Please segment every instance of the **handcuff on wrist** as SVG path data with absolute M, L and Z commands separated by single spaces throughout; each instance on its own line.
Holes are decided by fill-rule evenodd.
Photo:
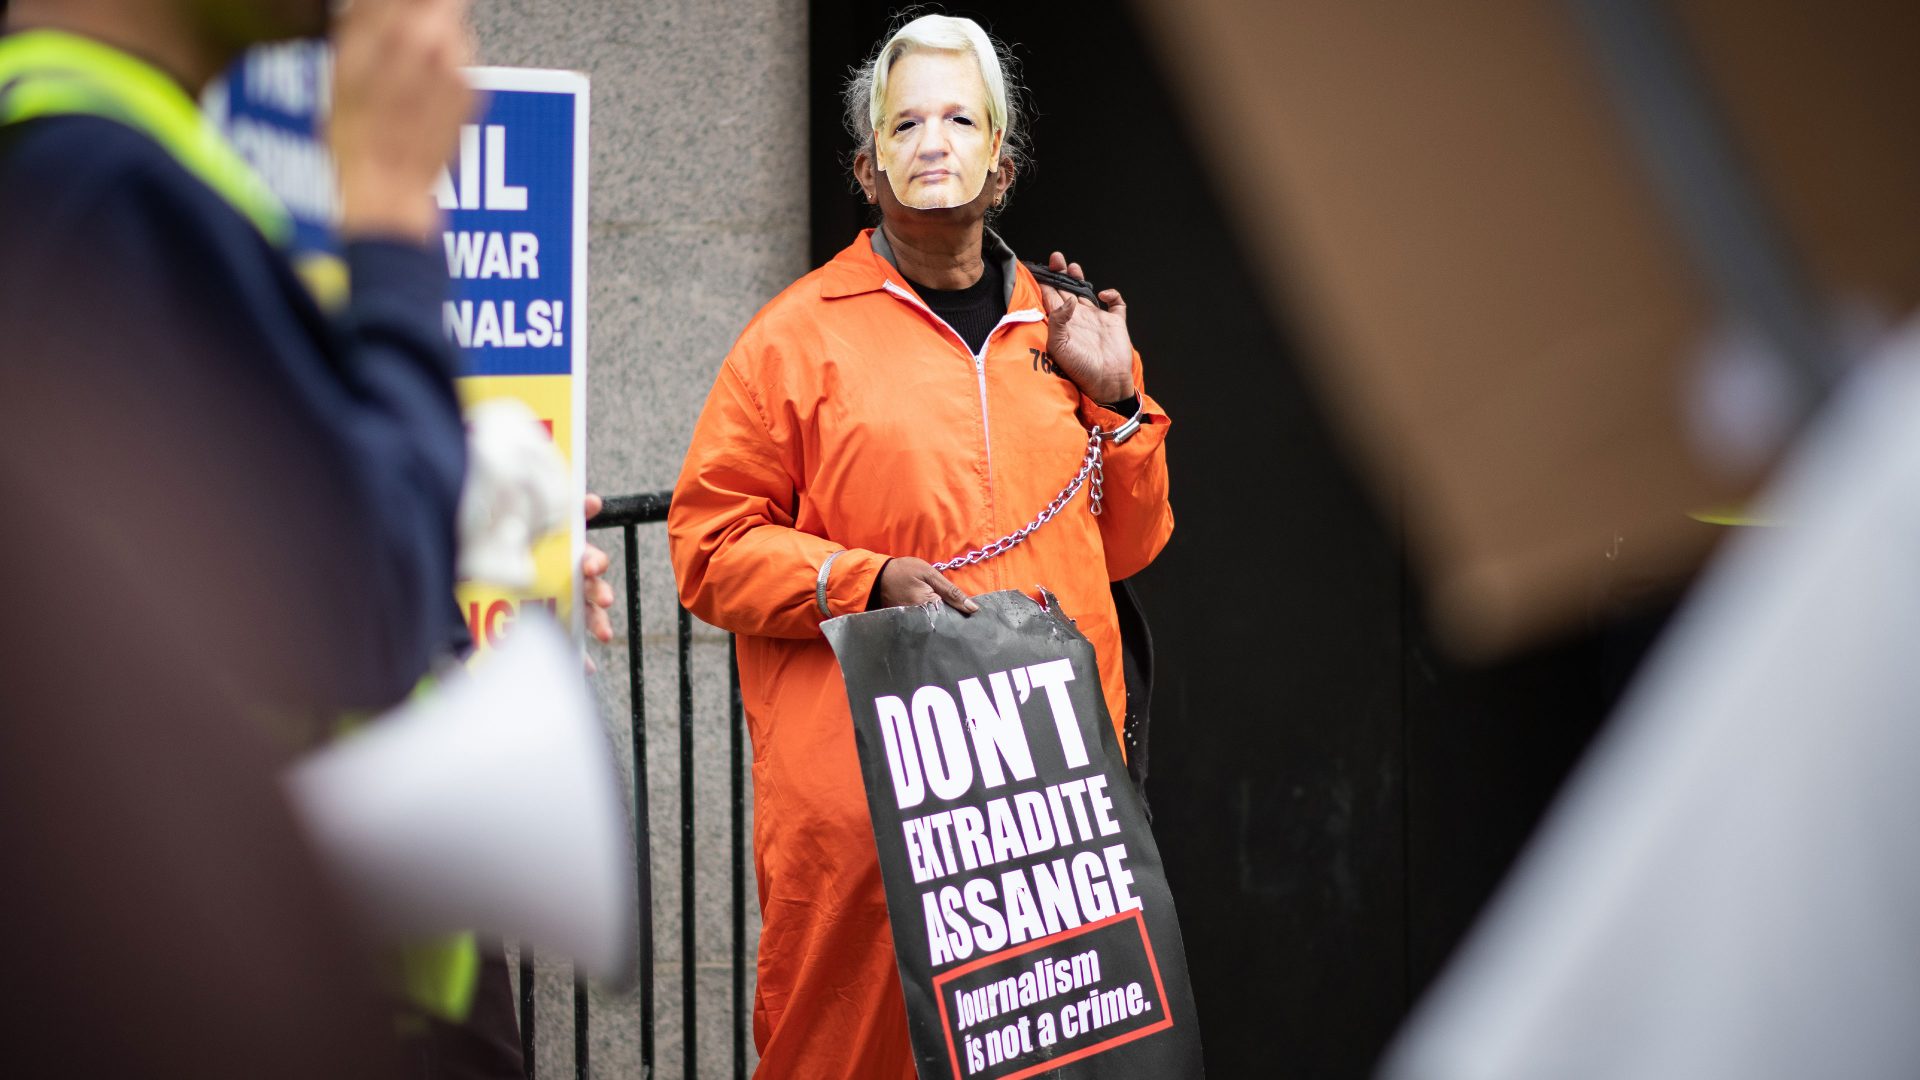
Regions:
M 815 597 L 817 608 L 823 617 L 831 617 L 832 613 L 829 606 L 828 590 L 830 570 L 832 565 L 838 558 L 846 553 L 846 548 L 830 552 L 824 559 L 818 571 L 816 582 Z
M 1104 431 L 1100 433 L 1102 439 L 1118 444 L 1124 442 L 1140 427 L 1144 414 L 1144 406 L 1136 391 L 1127 398 L 1112 404 L 1098 403 L 1100 407 L 1119 414 L 1131 403 L 1130 417 L 1110 432 Z

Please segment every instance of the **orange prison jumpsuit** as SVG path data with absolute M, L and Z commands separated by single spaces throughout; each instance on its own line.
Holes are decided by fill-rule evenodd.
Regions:
M 789 287 L 757 313 L 725 359 L 695 431 L 668 515 L 671 553 L 682 602 L 704 621 L 737 633 L 740 679 L 754 755 L 754 851 L 763 920 L 754 1021 L 762 1077 L 910 1079 L 914 1068 L 877 858 L 843 681 L 820 626 L 815 586 L 823 559 L 844 549 L 829 571 L 828 602 L 833 615 L 864 611 L 885 559 L 906 555 L 936 562 L 979 547 L 1030 522 L 1079 469 L 1090 423 L 1111 430 L 1125 419 L 1083 398 L 1071 381 L 1048 370 L 1043 299 L 1029 271 L 1017 267 L 1011 305 L 978 361 L 862 234 L 832 261 Z M 1125 710 L 1119 632 L 1108 583 L 1137 573 L 1160 552 L 1173 528 L 1163 447 L 1169 421 L 1141 389 L 1144 422 L 1130 440 L 1105 447 L 1103 515 L 1090 515 L 1085 489 L 1057 517 L 1008 554 L 947 575 L 966 593 L 1050 589 L 1096 648 L 1107 706 L 1117 731 Z

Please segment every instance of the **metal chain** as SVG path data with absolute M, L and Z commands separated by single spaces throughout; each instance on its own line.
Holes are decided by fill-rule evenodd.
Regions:
M 1019 544 L 1062 511 L 1091 478 L 1090 509 L 1094 516 L 1102 514 L 1103 482 L 1102 451 L 1103 435 L 1098 426 L 1090 428 L 1085 456 L 1078 472 L 1058 495 L 1026 526 L 983 547 L 932 565 L 934 569 L 942 572 L 963 567 L 977 565 L 1003 554 Z

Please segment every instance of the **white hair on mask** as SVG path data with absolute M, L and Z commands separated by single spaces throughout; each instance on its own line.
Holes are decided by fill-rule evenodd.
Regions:
M 1012 161 L 1017 171 L 1027 165 L 1024 96 L 1011 52 L 993 40 L 977 22 L 968 18 L 929 14 L 913 18 L 891 33 L 867 60 L 852 71 L 844 92 L 845 124 L 858 149 L 871 152 L 873 134 L 881 122 L 880 114 L 891 68 L 907 54 L 924 51 L 967 53 L 977 61 L 987 90 L 989 132 L 1002 135 L 1001 157 Z
M 998 53 L 983 29 L 971 19 L 927 14 L 911 21 L 894 33 L 876 56 L 869 92 L 868 130 L 878 129 L 891 67 L 906 55 L 921 51 L 963 52 L 972 55 L 978 64 L 987 90 L 990 132 L 998 133 L 1006 130 L 1008 115 L 1008 98 L 1005 78 Z

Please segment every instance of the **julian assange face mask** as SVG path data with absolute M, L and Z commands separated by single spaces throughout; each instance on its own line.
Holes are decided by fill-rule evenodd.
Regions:
M 993 130 L 986 105 L 988 92 L 976 61 L 968 53 L 917 51 L 895 61 L 889 73 L 875 139 L 876 163 L 900 203 L 913 209 L 928 210 L 962 206 L 978 198 L 990 174 L 997 171 L 1002 135 Z

